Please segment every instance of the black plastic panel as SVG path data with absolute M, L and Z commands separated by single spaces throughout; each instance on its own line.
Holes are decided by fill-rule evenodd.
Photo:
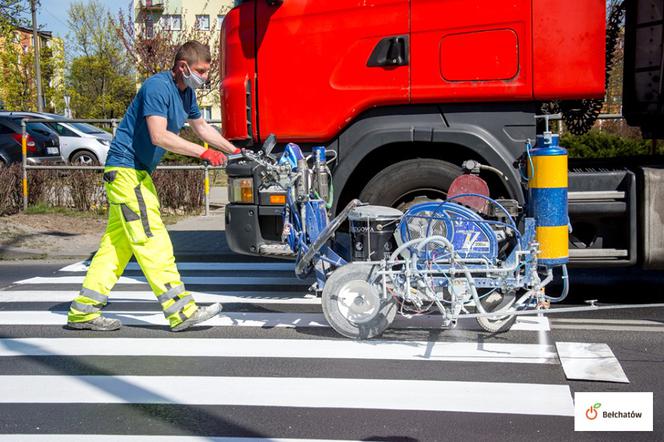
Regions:
M 623 113 L 629 125 L 641 127 L 646 138 L 664 138 L 664 0 L 631 0 L 625 2 L 626 10 Z

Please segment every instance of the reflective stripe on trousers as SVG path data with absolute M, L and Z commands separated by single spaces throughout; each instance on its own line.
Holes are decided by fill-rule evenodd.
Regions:
M 109 204 L 109 216 L 106 230 L 101 240 L 100 246 L 91 263 L 83 284 L 83 289 L 70 308 L 68 320 L 72 322 L 82 322 L 91 320 L 100 315 L 100 310 L 107 302 L 100 302 L 101 296 L 106 297 L 118 281 L 131 257 L 135 256 L 152 290 L 157 296 L 171 327 L 174 327 L 193 314 L 197 307 L 194 300 L 185 289 L 175 263 L 171 241 L 160 215 L 157 193 L 151 178 L 147 172 L 127 168 L 107 167 L 104 174 L 104 182 Z M 86 292 L 99 294 L 97 298 L 85 296 Z M 176 292 L 176 297 L 170 297 Z

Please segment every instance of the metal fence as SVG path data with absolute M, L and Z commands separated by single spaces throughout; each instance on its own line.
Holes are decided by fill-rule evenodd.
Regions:
M 105 166 L 82 166 L 60 165 L 47 166 L 43 165 L 32 165 L 28 164 L 27 150 L 27 123 L 85 123 L 110 124 L 114 136 L 120 119 L 65 119 L 67 118 L 55 119 L 25 118 L 21 120 L 22 134 L 22 179 L 23 211 L 27 210 L 28 206 L 28 170 L 77 170 L 92 171 L 96 170 L 103 171 Z M 204 170 L 204 194 L 205 216 L 208 216 L 210 211 L 210 170 L 223 170 L 223 167 L 211 167 L 207 164 L 195 165 L 158 166 L 157 170 Z M 221 120 L 207 120 L 208 123 L 213 124 L 221 123 Z M 203 144 L 207 148 L 207 143 Z
M 110 124 L 114 136 L 120 119 L 42 119 L 31 119 L 27 118 L 22 120 L 21 124 L 22 128 L 22 153 L 23 175 L 22 183 L 23 193 L 23 210 L 25 211 L 28 206 L 28 170 L 89 170 L 103 170 L 104 166 L 53 166 L 31 165 L 27 164 L 27 123 L 33 122 L 50 123 L 87 123 Z M 158 170 L 204 170 L 204 191 L 205 215 L 208 216 L 210 211 L 210 170 L 223 170 L 223 167 L 212 167 L 206 164 L 202 165 L 157 166 Z M 603 120 L 619 120 L 625 118 L 620 114 L 603 114 L 599 116 L 600 123 Z M 207 120 L 208 123 L 215 124 L 220 124 L 221 120 Z M 551 120 L 562 120 L 559 114 Z M 562 129 L 562 121 L 560 125 L 559 129 Z M 204 144 L 207 149 L 207 143 Z

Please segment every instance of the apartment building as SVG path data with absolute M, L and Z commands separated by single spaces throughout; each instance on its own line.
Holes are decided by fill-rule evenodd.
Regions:
M 219 31 L 226 12 L 232 8 L 234 0 L 134 0 L 135 22 L 136 27 L 142 29 L 148 39 L 160 32 L 169 32 L 174 36 L 185 30 L 194 29 L 204 32 L 212 32 L 210 43 L 212 51 L 218 51 Z M 213 90 L 199 101 L 199 105 L 205 119 L 217 120 L 221 119 L 219 91 Z
M 32 58 L 34 50 L 34 38 L 32 29 L 23 27 L 14 27 L 6 38 L 0 37 L 0 58 L 2 62 L 0 68 L 0 109 L 5 108 L 19 110 L 36 110 L 36 91 Z M 44 105 L 45 109 L 54 112 L 62 112 L 64 109 L 65 57 L 63 40 L 52 35 L 50 31 L 38 31 L 40 46 L 50 48 L 51 56 L 47 59 L 42 59 L 42 87 L 45 100 Z M 29 62 L 25 64 L 25 55 L 29 55 Z M 27 98 L 30 102 L 22 102 Z

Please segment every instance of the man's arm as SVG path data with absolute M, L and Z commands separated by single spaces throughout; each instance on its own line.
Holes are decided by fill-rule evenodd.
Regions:
M 188 120 L 189 125 L 197 136 L 202 140 L 206 142 L 210 145 L 216 147 L 226 153 L 232 154 L 237 153 L 238 149 L 231 143 L 223 137 L 221 135 L 215 128 L 211 126 L 202 118 Z
M 202 146 L 188 141 L 173 133 L 167 130 L 167 119 L 160 116 L 152 115 L 145 118 L 152 143 L 169 151 L 180 154 L 193 157 L 200 157 L 206 149 Z

